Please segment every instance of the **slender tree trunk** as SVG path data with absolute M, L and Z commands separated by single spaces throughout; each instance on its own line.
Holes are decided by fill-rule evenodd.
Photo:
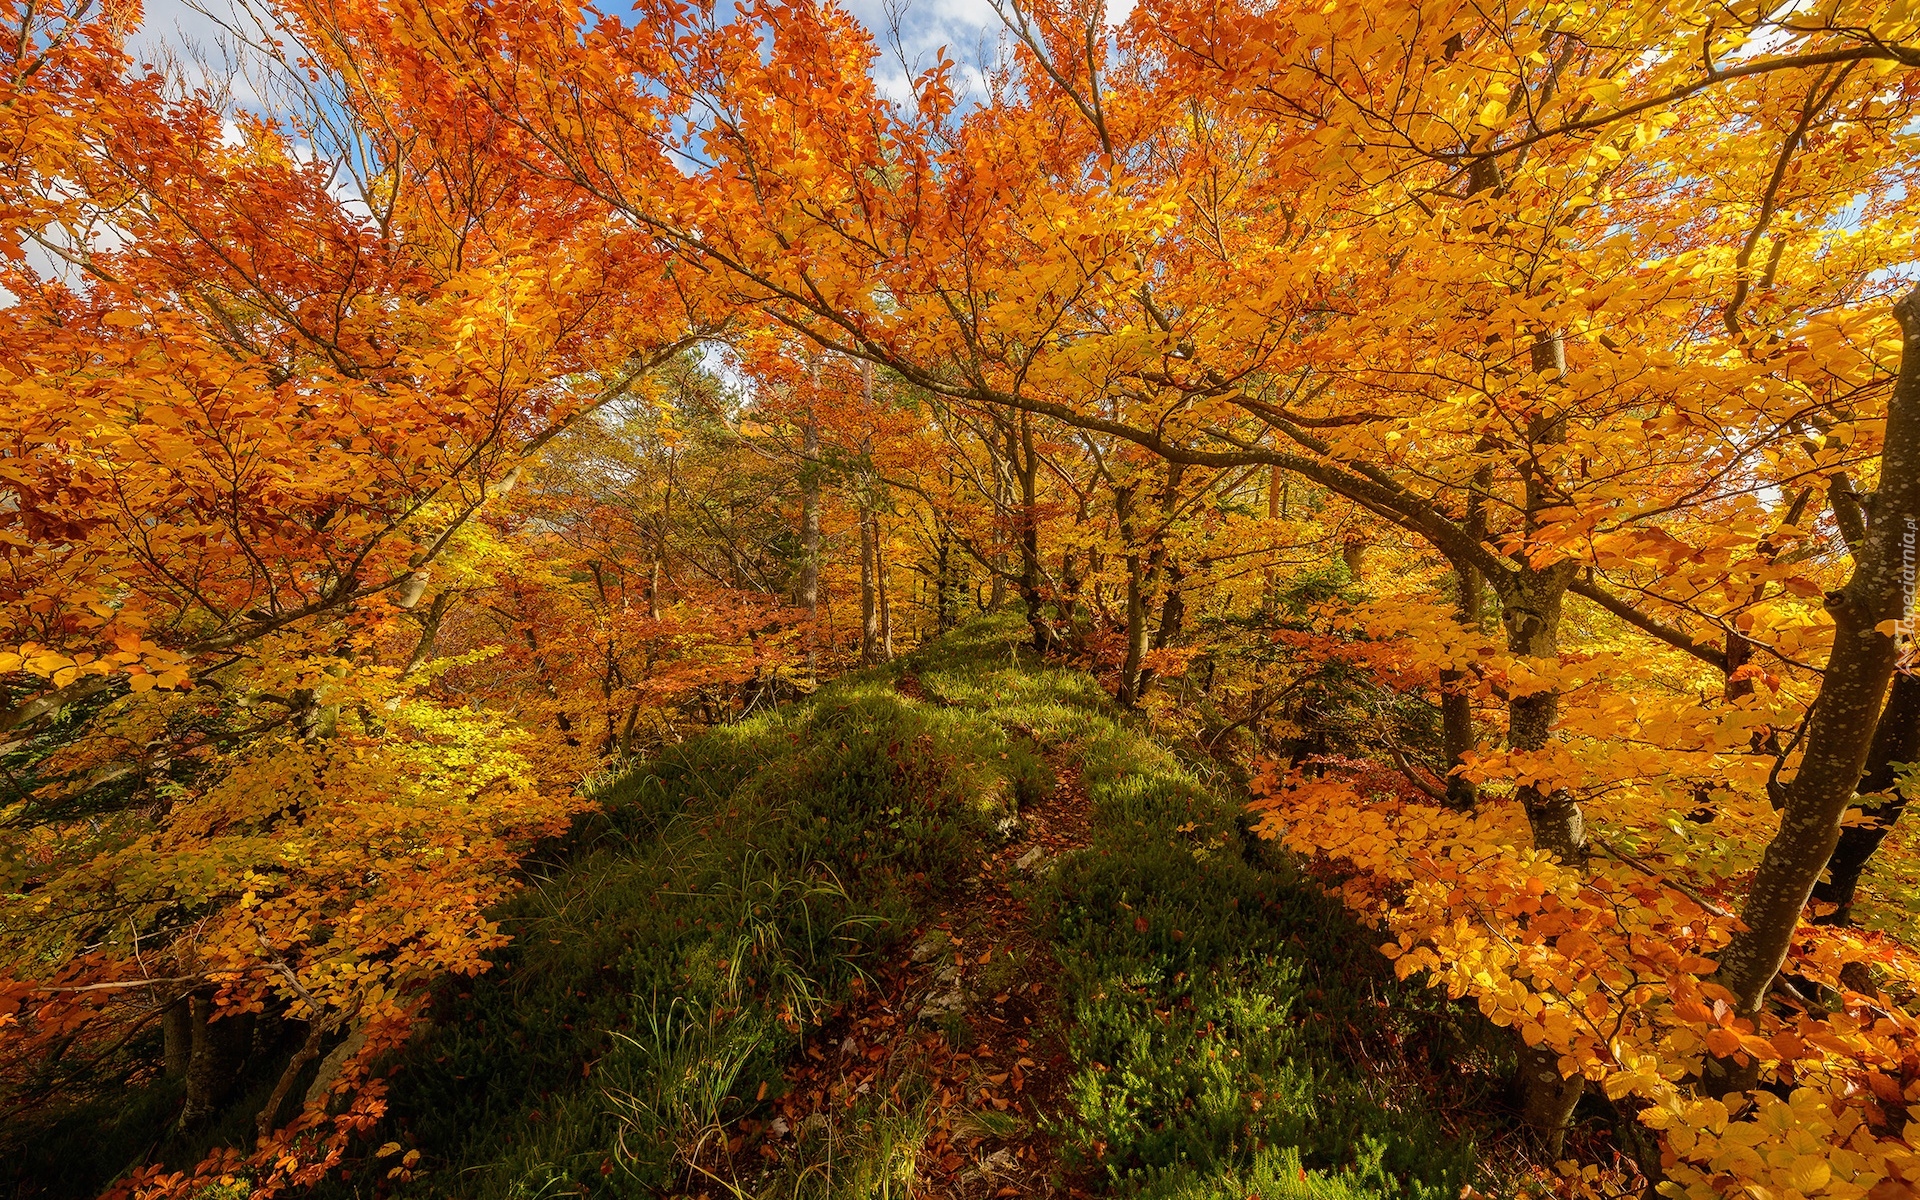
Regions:
M 889 577 L 883 532 L 877 513 L 874 518 L 875 570 L 879 615 L 881 656 L 883 661 L 891 661 L 894 655 L 894 633 L 891 602 L 889 592 Z
M 1915 288 L 1893 308 L 1904 335 L 1899 376 L 1889 402 L 1878 491 L 1869 504 L 1870 523 L 1855 550 L 1853 572 L 1845 587 L 1826 596 L 1826 605 L 1835 622 L 1834 643 L 1811 714 L 1802 766 L 1787 788 L 1781 822 L 1749 886 L 1740 914 L 1745 927 L 1724 950 L 1712 980 L 1732 992 L 1738 1012 L 1749 1016 L 1759 1008 L 1783 962 L 1808 897 L 1840 841 L 1842 819 L 1860 783 L 1897 655 L 1895 638 L 1880 627 L 1911 618 L 1917 537 L 1920 533 L 1920 288 Z M 1748 1071 L 1723 1063 L 1710 1066 L 1707 1082 L 1739 1087 Z
M 1565 594 L 1579 568 L 1568 560 L 1540 570 L 1525 566 L 1506 580 L 1501 594 L 1502 616 L 1511 652 L 1558 664 L 1558 634 Z M 1585 1086 L 1582 1075 L 1561 1076 L 1557 1052 L 1545 1047 L 1530 1047 L 1519 1041 L 1522 1118 L 1553 1158 L 1560 1154 L 1568 1124 Z M 1528 819 L 1535 847 L 1555 854 L 1563 863 L 1583 869 L 1590 854 L 1583 814 L 1576 796 L 1565 789 L 1529 782 L 1515 790 Z M 1531 539 L 1540 513 L 1556 503 L 1538 451 L 1565 442 L 1565 417 L 1550 408 L 1529 422 L 1528 434 L 1533 453 L 1525 468 L 1525 531 Z M 1559 692 L 1550 689 L 1509 698 L 1509 747 L 1517 751 L 1538 751 L 1547 748 L 1558 713 Z M 1564 342 L 1556 331 L 1539 334 L 1531 346 L 1531 366 L 1543 380 L 1565 376 Z
M 1122 705 L 1133 707 L 1141 698 L 1139 688 L 1147 643 L 1145 585 L 1142 555 L 1131 553 L 1126 556 L 1127 571 L 1126 622 L 1125 636 L 1126 650 L 1116 697 Z
M 1368 541 L 1356 537 L 1344 542 L 1342 549 L 1342 559 L 1350 578 L 1359 583 L 1367 554 L 1371 547 Z
M 435 597 L 427 612 L 421 619 L 422 625 L 421 634 L 401 674 L 404 678 L 433 656 L 439 630 L 452 601 L 453 593 L 442 589 Z
M 1471 809 L 1477 802 L 1477 787 L 1456 770 L 1477 747 L 1472 710 L 1472 673 L 1466 669 L 1448 668 L 1440 672 L 1443 753 L 1447 765 L 1446 796 L 1448 805 L 1459 810 Z M 1463 630 L 1476 635 L 1480 630 L 1485 604 L 1485 583 L 1478 569 L 1464 562 L 1453 563 L 1457 594 L 1456 617 Z M 1491 469 L 1483 466 L 1476 472 L 1468 488 L 1467 532 L 1478 541 L 1486 540 L 1485 493 L 1491 485 Z
M 1125 548 L 1126 584 L 1125 629 L 1125 652 L 1116 697 L 1122 705 L 1132 707 L 1139 699 L 1137 687 L 1141 668 L 1147 646 L 1145 580 L 1146 570 L 1145 559 L 1136 540 L 1137 533 L 1135 520 L 1136 496 L 1135 486 L 1130 484 L 1115 488 L 1115 507 L 1120 537 Z
M 942 526 L 936 548 L 935 604 L 936 608 L 936 632 L 945 633 L 958 624 L 960 593 L 960 582 L 956 577 L 955 564 L 951 537 L 948 531 Z
M 1262 614 L 1269 623 L 1276 617 L 1278 605 L 1278 574 L 1275 566 L 1269 565 L 1263 572 Z M 1283 481 L 1281 468 L 1273 465 L 1269 470 L 1267 493 L 1267 517 L 1270 522 L 1280 519 Z
M 1184 580 L 1184 573 L 1177 565 L 1164 561 L 1160 571 L 1167 579 L 1166 590 L 1162 603 L 1158 623 L 1149 642 L 1149 649 L 1158 650 L 1171 645 L 1180 635 L 1184 627 L 1185 601 L 1181 586 Z M 1157 676 L 1156 670 L 1145 666 L 1140 672 L 1135 691 L 1136 702 L 1144 698 Z
M 806 609 L 811 620 L 818 617 L 821 537 L 820 497 L 820 474 L 817 462 L 820 446 L 818 426 L 810 408 L 802 431 L 804 462 L 801 473 L 802 497 L 800 524 L 801 556 L 794 594 L 794 604 Z
M 871 665 L 880 661 L 880 624 L 876 590 L 876 549 L 872 514 L 862 511 L 859 521 L 861 568 L 861 604 L 862 618 L 860 652 L 863 665 Z
M 1461 810 L 1471 809 L 1477 803 L 1477 787 L 1456 770 L 1477 747 L 1472 710 L 1472 673 L 1464 669 L 1446 668 L 1440 672 L 1440 703 L 1442 723 L 1443 754 L 1448 770 L 1446 781 L 1446 801 L 1449 806 Z M 1482 601 L 1480 574 L 1473 566 L 1455 564 L 1459 603 L 1458 615 L 1462 628 L 1477 628 Z
M 287 1063 L 262 1109 L 256 1116 L 256 1133 L 262 1139 L 269 1137 L 278 1123 L 287 1098 L 303 1069 L 317 1057 L 326 1027 L 322 1021 L 310 1021 L 308 1031 L 301 1045 Z
M 1019 592 L 1026 606 L 1035 652 L 1044 654 L 1051 646 L 1052 638 L 1043 610 L 1037 503 L 1037 466 L 1030 414 L 1020 412 L 1017 425 L 1007 429 L 1008 454 L 1019 489 L 1019 504 L 1016 534 L 1020 557 Z

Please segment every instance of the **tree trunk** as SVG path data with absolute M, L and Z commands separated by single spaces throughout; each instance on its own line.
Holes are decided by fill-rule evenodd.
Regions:
M 961 590 L 959 581 L 956 577 L 954 556 L 949 532 L 942 526 L 936 549 L 935 578 L 936 631 L 943 634 L 958 625 Z
M 1853 573 L 1844 588 L 1827 595 L 1826 604 L 1836 623 L 1834 643 L 1811 714 L 1802 766 L 1786 790 L 1781 823 L 1749 886 L 1740 914 L 1745 927 L 1724 950 L 1712 980 L 1732 993 L 1737 1011 L 1749 1016 L 1758 1010 L 1783 962 L 1806 902 L 1841 838 L 1840 824 L 1860 782 L 1897 654 L 1895 638 L 1879 628 L 1885 623 L 1910 620 L 1917 533 L 1920 529 L 1920 289 L 1916 287 L 1893 308 L 1903 332 L 1902 362 L 1888 408 L 1879 489 L 1869 504 L 1870 524 L 1855 551 Z M 1737 1088 L 1745 1072 L 1725 1063 L 1710 1066 L 1709 1079 Z
M 1502 616 L 1512 652 L 1557 662 L 1557 635 L 1566 586 L 1573 579 L 1574 563 L 1562 563 L 1543 571 L 1524 570 L 1509 582 L 1509 594 L 1503 595 Z M 1519 1084 L 1523 1120 L 1552 1156 L 1558 1157 L 1570 1117 L 1585 1087 L 1582 1076 L 1561 1077 L 1556 1050 L 1519 1043 Z M 1551 851 L 1567 864 L 1584 867 L 1589 854 L 1583 814 L 1576 798 L 1566 790 L 1525 783 L 1515 790 L 1526 813 L 1536 848 Z M 1509 698 L 1509 746 L 1516 751 L 1539 751 L 1549 744 L 1558 709 L 1558 691 L 1549 690 Z
M 1461 810 L 1471 809 L 1477 802 L 1477 786 L 1456 770 L 1477 747 L 1472 711 L 1472 673 L 1464 669 L 1446 668 L 1440 672 L 1440 701 L 1444 760 L 1447 766 L 1446 801 L 1449 806 Z M 1455 564 L 1459 603 L 1458 616 L 1463 628 L 1478 628 L 1482 600 L 1481 578 L 1477 569 L 1464 564 Z
M 303 1069 L 318 1056 L 319 1049 L 326 1027 L 321 1021 L 309 1021 L 309 1029 L 302 1043 L 287 1063 L 262 1109 L 256 1116 L 256 1133 L 262 1139 L 269 1137 L 278 1123 L 287 1098 Z
M 1020 558 L 1019 592 L 1026 606 L 1035 652 L 1044 654 L 1051 647 L 1052 637 L 1044 614 L 1041 587 L 1041 566 L 1038 530 L 1037 466 L 1030 415 L 1022 411 L 1018 417 L 1017 438 L 1015 428 L 1010 426 L 1007 432 L 1009 456 L 1019 488 L 1017 535 Z
M 872 665 L 880 661 L 880 646 L 881 632 L 876 590 L 877 548 L 872 514 L 862 511 L 859 520 L 861 567 L 861 596 L 862 618 L 860 652 L 862 665 Z
M 1525 566 L 1510 579 L 1501 597 L 1510 651 L 1558 663 L 1558 629 L 1565 593 L 1578 568 L 1569 560 L 1540 570 Z M 1588 853 L 1584 821 L 1577 801 L 1563 789 L 1543 790 L 1529 783 L 1516 790 L 1527 813 L 1536 848 L 1553 852 L 1569 865 L 1584 866 Z M 1509 702 L 1509 744 L 1512 749 L 1532 751 L 1546 748 L 1558 710 L 1558 691 L 1552 690 L 1514 697 Z M 1530 457 L 1525 472 L 1525 530 L 1530 539 L 1535 531 L 1538 514 L 1558 503 L 1536 457 Z M 1556 379 L 1565 372 L 1564 345 L 1558 332 L 1537 335 L 1531 349 L 1531 366 L 1544 381 L 1550 374 Z M 1560 414 L 1548 410 L 1528 422 L 1529 443 L 1535 447 L 1563 444 L 1565 440 L 1565 420 Z
M 1558 1052 L 1546 1047 L 1528 1047 L 1522 1041 L 1519 1045 L 1521 1108 L 1522 1121 L 1532 1130 L 1550 1159 L 1559 1159 L 1564 1146 L 1565 1134 L 1573 1112 L 1584 1091 L 1584 1077 L 1578 1074 L 1567 1077 L 1561 1075 Z
M 632 756 L 632 740 L 638 714 L 641 706 L 639 701 L 635 699 L 630 706 L 619 741 L 619 755 L 622 761 Z
M 1147 645 L 1145 559 L 1136 543 L 1135 512 L 1135 486 L 1127 485 L 1115 488 L 1115 505 L 1120 536 L 1125 552 L 1126 577 L 1125 640 L 1126 649 L 1116 695 L 1119 704 L 1131 707 L 1139 700 L 1137 685 Z
M 251 1025 L 247 1017 L 236 1015 L 214 1020 L 213 1011 L 214 1001 L 212 995 L 196 995 L 191 998 L 191 1025 L 189 1058 L 185 1077 L 187 1097 L 179 1120 L 182 1128 L 195 1128 L 210 1118 L 233 1087 L 251 1039 Z
M 1472 712 L 1472 672 L 1451 667 L 1440 672 L 1443 748 L 1447 768 L 1446 799 L 1449 806 L 1461 810 L 1471 809 L 1477 802 L 1477 787 L 1456 770 L 1477 747 Z M 1457 593 L 1456 618 L 1465 632 L 1479 633 L 1485 605 L 1485 583 L 1478 569 L 1468 563 L 1453 562 Z M 1485 493 L 1491 485 L 1491 468 L 1483 466 L 1476 471 L 1468 488 L 1467 533 L 1482 543 L 1486 537 Z
M 894 655 L 894 633 L 884 538 L 877 513 L 874 519 L 875 571 L 879 616 L 881 661 L 891 661 Z
M 1920 760 L 1920 674 L 1901 672 L 1895 676 L 1886 705 L 1879 718 L 1858 793 L 1867 799 L 1864 822 L 1843 826 L 1828 866 L 1828 879 L 1815 885 L 1812 899 L 1837 906 L 1834 912 L 1820 920 L 1827 924 L 1850 924 L 1852 904 L 1863 869 L 1900 818 L 1908 800 L 1897 791 L 1897 767 Z
M 1178 638 L 1184 627 L 1185 601 L 1181 586 L 1184 576 L 1180 568 L 1170 562 L 1164 564 L 1161 569 L 1167 580 L 1166 591 L 1162 604 L 1158 623 L 1149 642 L 1150 649 L 1157 650 L 1165 648 Z M 1157 674 L 1153 668 L 1145 667 L 1140 671 L 1135 691 L 1136 702 L 1144 698 Z
M 187 1076 L 192 1051 L 193 1018 L 191 998 L 183 996 L 170 1005 L 162 1015 L 164 1072 L 168 1078 L 183 1079 Z
M 1579 570 L 1576 562 L 1565 561 L 1540 569 L 1524 565 L 1504 582 L 1500 597 L 1509 650 L 1555 666 L 1558 662 L 1558 633 L 1566 590 Z M 1551 1155 L 1558 1156 L 1572 1112 L 1585 1088 L 1582 1075 L 1561 1078 L 1557 1052 L 1545 1047 L 1528 1047 L 1521 1041 L 1519 1080 L 1523 1120 Z M 1583 814 L 1577 798 L 1566 789 L 1529 782 L 1516 787 L 1516 797 L 1526 812 L 1535 848 L 1551 852 L 1570 867 L 1584 868 L 1590 855 Z M 1543 411 L 1527 423 L 1528 441 L 1535 449 L 1524 469 L 1524 529 L 1531 540 L 1540 514 L 1557 504 L 1553 489 L 1538 461 L 1537 448 L 1565 443 L 1565 420 L 1543 396 Z M 1559 691 L 1551 689 L 1509 697 L 1509 748 L 1521 751 L 1540 751 L 1549 745 L 1558 713 Z M 1530 351 L 1531 366 L 1544 385 L 1565 375 L 1564 343 L 1556 331 L 1537 334 Z
M 1263 572 L 1262 612 L 1266 620 L 1270 622 L 1277 616 L 1278 599 L 1278 572 L 1271 564 Z M 1267 519 L 1271 522 L 1280 519 L 1283 481 L 1281 468 L 1276 465 L 1269 468 L 1269 475 L 1267 491 Z
M 1369 541 L 1356 537 L 1348 540 L 1343 544 L 1341 556 L 1350 579 L 1356 583 L 1360 581 L 1367 554 L 1371 547 Z
M 435 597 L 428 611 L 421 619 L 421 634 L 401 674 L 403 679 L 432 657 L 443 620 L 453 598 L 453 593 L 443 589 Z
M 820 450 L 818 426 L 810 409 L 802 432 L 804 461 L 801 472 L 802 498 L 800 524 L 801 556 L 794 592 L 794 605 L 806 608 L 810 619 L 818 616 L 821 531 L 820 500 L 820 470 L 816 460 Z

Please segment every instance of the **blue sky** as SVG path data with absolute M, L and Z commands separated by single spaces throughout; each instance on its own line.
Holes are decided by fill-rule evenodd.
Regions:
M 980 67 L 995 57 L 1002 25 L 987 0 L 906 0 L 898 7 L 899 47 L 906 60 L 904 67 L 888 33 L 894 22 L 887 0 L 843 0 L 877 34 L 883 55 L 875 74 L 886 93 L 905 99 L 909 75 L 929 67 L 941 46 L 961 68 L 963 88 L 978 85 Z M 199 8 L 185 0 L 147 0 L 145 22 L 131 40 L 131 48 L 141 61 L 157 61 L 169 55 L 186 66 L 198 58 L 219 64 L 220 24 L 199 7 L 217 14 L 228 11 L 229 0 L 197 0 Z M 235 100 L 243 105 L 258 97 L 247 96 L 244 84 L 236 84 Z M 619 0 L 603 0 L 609 9 L 617 8 Z

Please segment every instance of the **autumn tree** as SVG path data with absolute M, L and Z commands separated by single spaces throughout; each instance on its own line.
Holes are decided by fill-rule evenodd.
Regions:
M 530 840 L 560 829 L 577 806 L 572 777 L 555 778 L 538 734 L 421 691 L 446 584 L 482 568 L 490 547 L 478 519 L 519 476 L 523 462 L 582 416 L 625 395 L 710 321 L 630 233 L 590 219 L 525 172 L 500 171 L 476 152 L 498 132 L 457 119 L 409 126 L 371 108 L 347 65 L 266 11 L 258 61 L 287 87 L 291 118 L 230 117 L 218 97 L 127 61 L 114 20 L 87 10 L 41 5 L 6 9 L 9 240 L 0 346 L 6 429 L 4 711 L 6 883 L 0 954 L 5 1104 L 43 1104 L 73 1083 L 112 1078 L 155 1023 L 165 1026 L 166 1068 L 185 1076 L 185 1123 L 202 1122 L 222 1100 L 251 1041 L 277 1048 L 283 1021 L 300 1022 L 293 1053 L 257 1123 L 263 1137 L 294 1121 L 265 1160 L 274 1179 L 313 1178 L 379 1107 L 378 1087 L 358 1087 L 372 1056 L 404 1037 L 425 979 L 482 969 L 499 933 L 486 914 Z M 341 1044 L 303 1106 L 291 1090 L 302 1068 Z

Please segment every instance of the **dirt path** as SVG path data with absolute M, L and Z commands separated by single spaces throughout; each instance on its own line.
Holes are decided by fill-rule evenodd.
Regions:
M 863 1098 L 881 1097 L 898 1123 L 888 1161 L 912 1164 L 912 1196 L 970 1199 L 1088 1194 L 1068 1173 L 1043 1123 L 1063 1105 L 1069 1062 L 1058 1035 L 1057 965 L 1047 945 L 1032 936 L 1028 905 L 1022 897 L 1059 855 L 1087 844 L 1088 802 L 1076 768 L 1064 755 L 1051 755 L 1055 786 L 1044 800 L 1023 810 L 1013 839 L 983 857 L 938 914 L 900 945 L 899 955 L 807 1037 L 770 1116 L 739 1121 L 729 1131 L 709 1179 L 731 1178 L 717 1194 L 754 1194 L 749 1179 L 802 1148 L 806 1139 L 831 1135 Z M 871 1154 L 873 1130 L 851 1148 Z

